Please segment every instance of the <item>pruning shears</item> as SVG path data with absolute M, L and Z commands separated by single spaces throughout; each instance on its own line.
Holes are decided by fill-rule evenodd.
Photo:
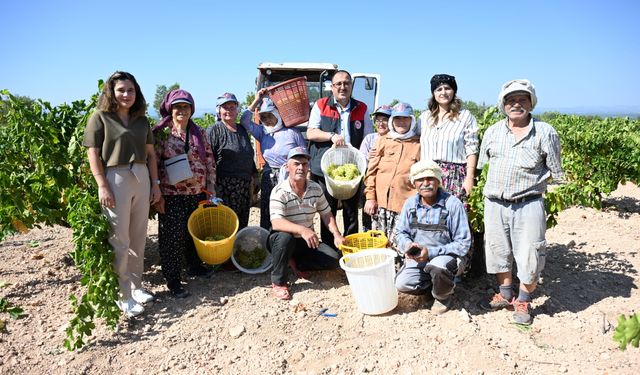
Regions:
M 320 316 L 331 317 L 337 317 L 337 314 L 333 313 L 327 313 L 328 309 L 329 308 L 324 308 L 320 310 L 319 313 Z
M 202 189 L 202 192 L 206 193 L 207 197 L 207 199 L 199 202 L 199 204 L 210 204 L 216 206 L 220 206 L 223 202 L 222 198 L 216 197 L 212 193 L 205 189 Z

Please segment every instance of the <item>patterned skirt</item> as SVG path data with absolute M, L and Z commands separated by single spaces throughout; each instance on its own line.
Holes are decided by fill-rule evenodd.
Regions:
M 462 164 L 440 161 L 436 161 L 443 171 L 442 184 L 443 189 L 460 199 L 464 203 L 466 202 L 467 198 L 466 194 L 462 186 L 466 176 L 466 164 Z
M 394 248 L 396 248 L 396 244 L 394 243 L 395 237 L 395 228 L 399 214 L 393 211 L 388 210 L 384 208 L 378 208 L 377 215 L 374 215 L 373 219 L 372 226 L 374 230 L 379 230 L 385 233 L 385 234 Z
M 222 177 L 218 176 L 216 186 L 217 196 L 223 200 L 223 204 L 232 209 L 238 217 L 239 221 L 239 230 L 247 226 L 248 225 L 251 202 L 250 189 L 252 181 L 251 182 L 251 177 L 244 178 L 236 177 Z

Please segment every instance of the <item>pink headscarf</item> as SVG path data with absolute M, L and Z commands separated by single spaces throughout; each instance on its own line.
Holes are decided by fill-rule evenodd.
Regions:
M 191 117 L 195 111 L 195 104 L 191 94 L 184 90 L 178 88 L 167 93 L 161 104 L 160 109 L 161 120 L 158 123 L 152 130 L 155 133 L 163 129 L 168 126 L 172 128 L 173 122 L 171 112 L 172 104 L 178 101 L 187 102 L 191 107 Z M 194 123 L 190 116 L 188 124 L 189 133 L 194 144 L 202 161 L 206 159 L 206 151 L 205 151 L 203 135 L 199 127 Z

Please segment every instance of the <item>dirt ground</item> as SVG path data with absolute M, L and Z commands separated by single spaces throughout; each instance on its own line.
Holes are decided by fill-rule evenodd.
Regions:
M 640 370 L 640 350 L 633 347 L 622 353 L 611 338 L 618 314 L 630 314 L 640 308 L 640 188 L 631 184 L 622 186 L 611 196 L 604 211 L 574 207 L 561 213 L 558 226 L 548 232 L 548 255 L 542 283 L 533 300 L 535 320 L 528 331 L 511 323 L 511 311 L 482 312 L 476 304 L 494 288 L 493 278 L 488 276 L 464 280 L 456 289 L 454 310 L 438 316 L 423 307 L 424 299 L 401 295 L 397 309 L 381 316 L 362 315 L 357 309 L 345 275 L 341 270 L 314 273 L 309 281 L 297 280 L 293 286 L 294 301 L 284 302 L 271 298 L 269 274 L 249 275 L 234 271 L 218 271 L 210 280 L 187 279 L 192 296 L 183 300 L 173 299 L 164 287 L 157 250 L 157 223 L 151 221 L 145 263 L 144 285 L 157 296 L 142 316 L 127 321 L 123 318 L 115 332 L 99 321 L 90 344 L 77 352 L 67 352 L 62 346 L 65 328 L 71 317 L 69 294 L 80 294 L 79 275 L 66 254 L 73 249 L 70 230 L 59 227 L 38 229 L 0 242 L 0 279 L 10 283 L 0 294 L 24 308 L 27 315 L 16 321 L 1 313 L 0 319 L 7 320 L 7 330 L 0 334 L 0 374 L 231 374 L 563 374 L 638 374 Z M 327 317 L 317 314 L 322 307 L 338 316 Z M 253 210 L 251 223 L 258 224 L 258 212 Z

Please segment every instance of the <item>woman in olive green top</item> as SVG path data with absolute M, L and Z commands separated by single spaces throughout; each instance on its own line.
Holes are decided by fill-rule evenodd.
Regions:
M 117 71 L 105 82 L 98 104 L 98 108 L 89 118 L 85 131 L 83 145 L 88 147 L 88 157 L 91 169 L 98 186 L 99 201 L 110 223 L 109 242 L 114 249 L 115 257 L 114 268 L 118 276 L 121 296 L 116 305 L 129 317 L 141 314 L 145 310 L 141 304 L 152 300 L 153 296 L 142 288 L 141 284 L 148 219 L 149 205 L 157 202 L 161 195 L 159 184 L 156 158 L 153 146 L 154 142 L 149 122 L 145 116 L 146 102 L 133 75 Z

